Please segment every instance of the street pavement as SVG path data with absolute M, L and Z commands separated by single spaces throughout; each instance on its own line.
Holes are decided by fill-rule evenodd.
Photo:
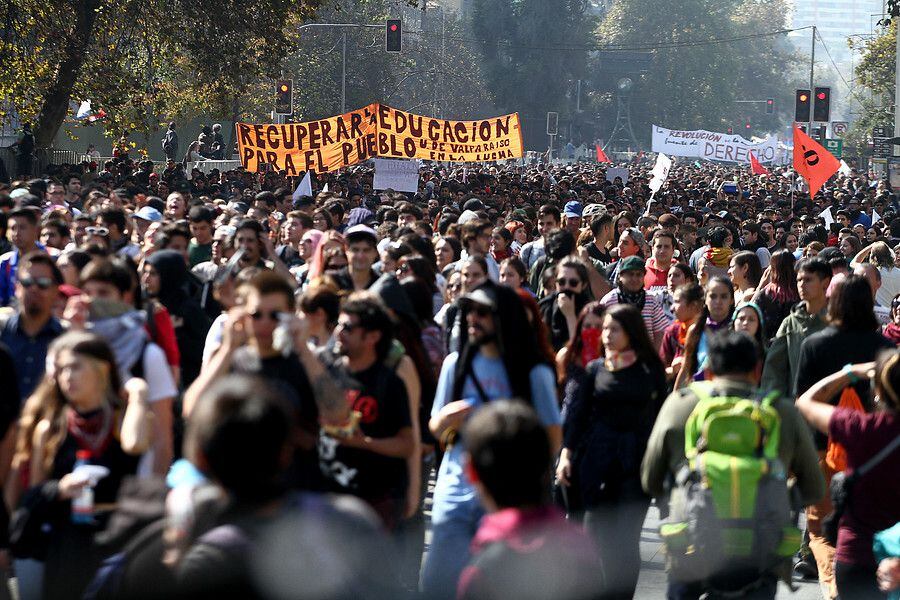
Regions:
M 639 599 L 658 599 L 665 598 L 666 584 L 665 559 L 661 541 L 658 534 L 659 516 L 657 509 L 651 506 L 643 527 L 641 537 L 641 548 L 642 566 L 637 588 L 634 598 Z M 810 582 L 794 581 L 798 588 L 793 594 L 785 584 L 779 583 L 777 598 L 780 600 L 789 598 L 793 600 L 817 600 L 821 597 L 817 583 Z
M 634 598 L 638 600 L 664 599 L 666 591 L 665 557 L 658 531 L 659 527 L 659 513 L 655 506 L 651 506 L 642 529 L 640 545 L 642 564 L 639 580 Z M 785 584 L 779 582 L 777 600 L 819 600 L 821 596 L 817 582 L 806 582 L 795 580 L 796 592 L 792 593 Z M 431 541 L 430 519 L 435 476 L 432 470 L 425 502 L 425 512 L 427 520 L 426 543 L 426 553 Z

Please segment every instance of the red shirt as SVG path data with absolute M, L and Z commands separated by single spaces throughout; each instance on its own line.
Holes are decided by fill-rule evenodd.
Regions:
M 850 496 L 849 506 L 840 521 L 835 560 L 845 563 L 875 568 L 876 564 L 873 552 L 873 537 L 876 532 L 889 528 L 900 520 L 900 449 L 897 449 L 856 482 Z M 829 436 L 847 450 L 848 469 L 858 469 L 900 434 L 900 417 L 896 413 L 881 411 L 868 414 L 847 409 L 836 408 L 829 422 Z
M 667 274 L 669 269 L 676 261 L 673 259 L 670 264 L 663 269 L 657 267 L 655 259 L 652 257 L 646 260 L 646 271 L 644 281 L 644 287 L 648 290 L 654 287 L 665 287 L 667 284 Z

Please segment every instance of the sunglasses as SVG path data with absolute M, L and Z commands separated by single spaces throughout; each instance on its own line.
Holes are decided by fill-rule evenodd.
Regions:
M 484 318 L 492 315 L 492 312 L 490 308 L 486 306 L 477 304 L 473 304 L 469 309 L 469 312 L 479 317 Z
M 271 320 L 276 321 L 281 317 L 282 311 L 274 310 L 269 311 L 256 311 L 250 314 L 251 318 L 255 321 L 259 321 L 266 317 Z
M 353 330 L 361 326 L 361 324 L 357 323 L 355 324 L 351 322 L 347 321 L 340 322 L 340 320 L 336 326 L 336 330 L 344 331 L 351 334 Z
M 47 277 L 39 277 L 35 278 L 27 277 L 17 279 L 24 288 L 29 288 L 36 285 L 40 290 L 46 290 L 53 286 L 54 283 L 52 279 Z
M 89 235 L 108 236 L 109 232 L 108 228 L 104 227 L 97 227 L 91 226 L 85 228 L 85 232 Z
M 574 278 L 559 278 L 556 280 L 557 286 L 562 286 L 567 285 L 570 287 L 576 287 L 582 283 L 580 279 Z

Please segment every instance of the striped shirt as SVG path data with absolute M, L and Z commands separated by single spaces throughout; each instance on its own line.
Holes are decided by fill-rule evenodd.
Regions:
M 641 314 L 651 339 L 657 349 L 660 347 L 665 330 L 673 322 L 666 314 L 660 297 L 647 293 L 643 308 L 642 307 Z M 610 307 L 614 305 L 619 304 L 618 289 L 613 289 L 604 296 L 600 301 L 605 307 Z

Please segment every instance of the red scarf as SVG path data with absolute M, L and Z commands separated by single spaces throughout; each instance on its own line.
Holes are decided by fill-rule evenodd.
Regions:
M 67 431 L 76 441 L 80 449 L 90 451 L 93 458 L 102 455 L 112 439 L 114 416 L 112 408 L 105 402 L 101 408 L 83 415 L 71 407 L 67 408 Z
M 900 345 L 900 327 L 893 322 L 889 322 L 884 328 L 883 335 L 888 339 L 897 345 Z

